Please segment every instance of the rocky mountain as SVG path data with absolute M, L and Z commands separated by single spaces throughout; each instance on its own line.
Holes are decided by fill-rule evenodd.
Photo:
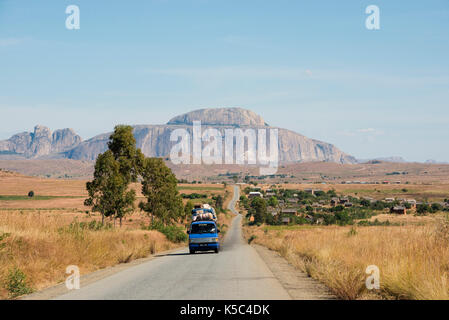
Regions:
M 65 129 L 57 130 L 52 133 L 49 128 L 40 125 L 36 125 L 33 132 L 25 132 L 14 135 L 9 140 L 0 141 L 0 153 L 21 156 L 27 158 L 38 158 L 51 155 L 54 157 L 58 154 L 63 153 L 71 149 L 80 144 L 82 140 L 80 136 L 75 133 L 73 129 Z
M 134 125 L 134 133 L 137 145 L 145 155 L 156 157 L 167 157 L 172 147 L 176 142 L 170 142 L 170 135 L 173 130 L 181 128 L 191 133 L 193 121 L 200 120 L 203 129 L 210 127 L 218 129 L 224 135 L 224 129 L 243 128 L 261 128 L 268 129 L 272 128 L 260 116 L 249 110 L 238 108 L 219 108 L 215 109 L 200 109 L 173 118 L 165 125 Z M 48 128 L 37 126 L 34 133 L 24 133 L 16 135 L 5 141 L 0 141 L 0 153 L 13 152 L 27 158 L 48 157 L 60 157 L 79 160 L 94 160 L 98 154 L 105 151 L 110 133 L 101 134 L 83 142 L 71 129 L 56 130 L 52 135 Z M 322 161 L 341 163 L 355 163 L 358 161 L 353 157 L 346 154 L 331 144 L 311 139 L 292 131 L 282 128 L 278 128 L 280 162 L 299 162 Z

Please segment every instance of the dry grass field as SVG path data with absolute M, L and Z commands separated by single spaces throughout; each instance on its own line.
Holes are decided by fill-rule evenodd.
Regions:
M 258 243 L 278 252 L 292 264 L 312 277 L 326 284 L 341 299 L 449 299 L 449 221 L 441 215 L 424 221 L 419 225 L 413 219 L 402 226 L 343 227 L 337 226 L 276 226 L 244 227 L 246 238 L 254 238 L 253 243 Z M 380 290 L 367 290 L 365 281 L 368 276 L 365 271 L 369 265 L 376 265 L 380 271 Z
M 101 216 L 97 213 L 92 213 L 83 203 L 87 195 L 85 188 L 86 180 L 64 180 L 25 176 L 17 173 L 0 171 L 0 299 L 5 299 L 34 290 L 38 290 L 55 284 L 62 281 L 66 278 L 65 270 L 68 265 L 77 265 L 83 274 L 120 263 L 124 263 L 181 245 L 170 242 L 162 233 L 152 230 L 143 230 L 141 225 L 149 225 L 150 218 L 138 210 L 124 219 L 122 228 L 114 227 L 114 222 L 106 218 L 107 227 L 100 226 Z M 208 200 L 213 195 L 220 194 L 225 197 L 225 206 L 230 199 L 232 191 L 230 186 L 201 184 L 199 185 L 179 185 L 179 193 L 203 193 L 208 195 Z M 231 214 L 221 214 L 218 221 L 222 225 L 229 225 L 232 218 Z M 138 197 L 137 201 L 143 200 L 139 185 L 134 184 Z M 31 189 L 36 195 L 32 198 L 26 197 Z
M 323 182 L 335 184 L 344 181 L 363 181 L 372 182 L 388 180 L 392 182 L 399 181 L 404 184 L 408 182 L 412 184 L 425 184 L 430 183 L 449 184 L 449 164 L 405 163 L 393 163 L 389 162 L 354 164 L 342 164 L 323 162 L 311 162 L 307 163 L 292 163 L 280 164 L 275 178 L 269 179 L 269 183 L 318 183 Z M 65 179 L 90 179 L 93 172 L 93 162 L 62 159 L 57 160 L 0 160 L 0 168 L 21 173 L 25 175 Z M 259 174 L 259 166 L 225 165 L 174 165 L 169 161 L 165 162 L 171 168 L 179 179 L 200 180 L 214 182 L 231 181 L 232 174 L 237 174 L 242 182 L 245 175 L 255 176 Z
M 65 270 L 68 265 L 77 265 L 80 269 L 82 275 L 102 268 L 144 257 L 157 252 L 177 246 L 170 242 L 160 233 L 156 231 L 146 231 L 135 228 L 126 227 L 118 228 L 104 228 L 97 230 L 81 223 L 93 220 L 85 218 L 74 218 L 72 214 L 65 214 L 61 212 L 36 210 L 32 211 L 0 210 L 0 273 L 0 298 L 4 299 L 16 294 L 28 293 L 28 289 L 38 290 L 62 281 L 66 278 Z M 26 275 L 26 279 L 20 281 L 20 274 Z M 15 274 L 18 269 L 19 275 Z
M 296 267 L 324 283 L 340 298 L 345 299 L 449 299 L 449 217 L 446 212 L 441 212 L 422 216 L 411 210 L 408 215 L 386 214 L 378 214 L 367 219 L 373 222 L 388 222 L 388 226 L 384 225 L 362 226 L 313 225 L 251 226 L 245 225 L 244 230 L 245 237 L 255 243 L 263 245 L 278 252 Z M 449 198 L 449 184 L 443 179 L 439 182 L 406 184 L 292 184 L 257 184 L 263 189 L 281 188 L 299 190 L 312 189 L 335 190 L 338 195 L 349 195 L 357 197 L 368 196 L 378 200 L 389 198 L 403 198 L 429 202 L 439 202 Z M 368 290 L 364 282 L 369 275 L 364 272 L 369 265 L 376 265 L 380 271 L 380 290 Z

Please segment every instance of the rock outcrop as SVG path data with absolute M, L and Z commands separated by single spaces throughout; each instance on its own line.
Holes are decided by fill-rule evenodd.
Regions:
M 208 125 L 219 126 L 224 125 L 236 127 L 241 127 L 248 126 L 253 127 L 264 126 L 268 126 L 260 116 L 249 110 L 238 108 L 219 108 L 215 109 L 202 109 L 196 110 L 173 118 L 166 124 L 171 125 L 192 125 L 194 120 L 201 120 L 202 125 Z
M 172 147 L 176 142 L 169 141 L 171 132 L 176 129 L 185 129 L 191 133 L 193 121 L 200 120 L 203 130 L 207 128 L 212 127 L 219 130 L 224 138 L 225 129 L 243 128 L 259 128 L 268 129 L 272 128 L 260 116 L 249 110 L 238 108 L 220 108 L 216 109 L 206 109 L 196 110 L 173 118 L 165 125 L 144 125 L 134 126 L 134 133 L 137 145 L 146 156 L 157 157 L 168 157 Z M 5 141 L 0 141 L 0 151 L 8 151 L 23 155 L 28 158 L 49 157 L 61 157 L 79 160 L 95 160 L 98 154 L 104 152 L 107 148 L 107 143 L 110 133 L 102 134 L 85 141 L 81 142 L 81 138 L 70 129 L 57 130 L 52 135 L 48 128 L 37 126 L 34 133 L 21 133 Z M 355 158 L 341 151 L 331 144 L 311 139 L 295 132 L 281 128 L 277 128 L 279 133 L 279 162 L 300 162 L 323 161 L 341 163 L 357 163 Z
M 73 129 L 65 129 L 57 130 L 52 133 L 48 127 L 38 125 L 34 128 L 34 132 L 25 132 L 17 134 L 5 141 L 0 141 L 0 152 L 7 152 L 20 155 L 26 158 L 38 158 L 50 155 L 54 155 L 68 151 L 78 145 L 82 140 L 80 136 L 75 133 Z

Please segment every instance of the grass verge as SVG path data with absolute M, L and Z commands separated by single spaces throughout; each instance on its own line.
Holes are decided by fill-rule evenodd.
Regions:
M 292 264 L 312 277 L 326 284 L 341 299 L 449 299 L 449 222 L 447 217 L 438 220 L 435 224 L 398 226 L 347 227 L 331 226 L 325 227 L 273 228 L 264 226 L 256 227 L 245 226 L 244 230 L 246 238 L 278 252 Z M 365 281 L 369 275 L 364 272 L 369 265 L 376 265 L 380 271 L 380 290 L 366 290 Z

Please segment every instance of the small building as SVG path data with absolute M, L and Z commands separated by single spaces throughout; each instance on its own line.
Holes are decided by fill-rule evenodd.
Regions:
M 263 196 L 261 192 L 257 191 L 253 191 L 249 193 L 249 198 L 254 198 L 256 197 L 263 198 Z
M 282 219 L 282 223 L 286 225 L 290 223 L 290 217 L 283 217 Z
M 331 200 L 331 204 L 332 206 L 336 206 L 339 202 L 339 198 L 335 197 L 334 196 Z
M 293 203 L 295 204 L 299 201 L 298 200 L 294 198 L 291 198 L 287 199 L 288 204 L 289 203 Z
M 385 198 L 385 202 L 390 203 L 395 201 L 395 198 Z
M 312 223 L 314 222 L 314 217 L 310 215 L 306 214 L 304 217 L 306 220 Z
M 406 199 L 405 202 L 409 204 L 410 204 L 411 208 L 416 209 L 417 203 L 418 202 L 414 199 Z
M 402 214 L 406 215 L 406 208 L 402 206 L 395 206 L 391 208 L 390 211 L 392 213 L 398 214 Z
M 313 195 L 314 195 L 314 190 L 312 189 L 305 189 L 304 192 L 309 193 Z
M 265 196 L 268 198 L 273 197 L 271 196 L 275 196 L 277 195 L 273 192 L 268 192 L 264 194 L 266 195 Z
M 282 209 L 281 212 L 283 214 L 291 214 L 296 215 L 297 213 L 297 209 L 289 208 L 284 208 L 286 209 Z

